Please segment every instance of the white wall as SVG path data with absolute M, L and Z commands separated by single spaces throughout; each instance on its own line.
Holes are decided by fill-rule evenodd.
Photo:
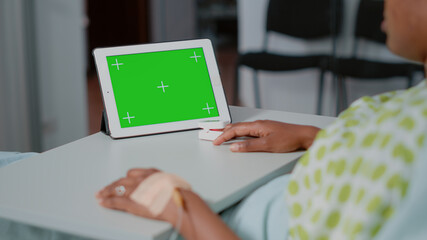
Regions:
M 25 49 L 25 35 L 23 3 L 24 0 L 1 0 L 0 3 L 0 150 L 27 151 L 31 149 L 31 135 L 29 119 L 29 105 L 27 77 L 27 72 L 22 70 L 27 69 Z
M 84 14 L 84 0 L 0 0 L 0 105 L 0 151 L 43 151 L 67 143 L 87 135 L 87 112 L 84 43 L 84 31 L 83 20 Z
M 317 100 L 318 70 L 302 70 L 285 73 L 260 73 L 260 91 L 262 108 L 314 114 Z M 239 46 L 239 52 L 259 50 L 262 46 L 268 0 L 238 0 Z M 331 45 L 328 39 L 324 40 L 305 42 L 281 35 L 273 35 L 269 43 L 269 50 L 273 52 L 279 52 L 307 54 L 317 52 L 330 52 Z M 386 82 L 361 82 L 356 79 L 348 79 L 349 102 L 353 101 L 362 95 L 371 95 L 382 92 L 397 89 L 404 88 L 406 83 L 400 79 Z M 351 37 L 353 32 L 358 0 L 345 0 L 343 25 L 341 38 L 338 43 L 338 53 L 343 56 L 351 54 L 353 42 Z M 252 79 L 252 71 L 242 66 L 240 70 L 240 85 L 239 94 L 241 102 L 246 106 L 254 106 Z M 390 61 L 401 60 L 386 49 L 375 44 L 366 43 L 360 46 L 361 54 L 373 59 L 386 59 Z M 325 89 L 323 114 L 335 116 L 335 98 L 332 89 L 331 76 L 328 74 L 325 85 Z
M 85 55 L 84 0 L 36 0 L 36 5 L 37 61 L 39 78 L 43 148 L 48 149 L 53 148 L 83 137 L 87 135 L 88 131 L 87 95 L 85 69 Z

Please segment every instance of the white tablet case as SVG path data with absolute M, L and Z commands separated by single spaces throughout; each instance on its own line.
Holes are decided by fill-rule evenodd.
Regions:
M 98 49 L 93 52 L 95 57 L 100 83 L 102 88 L 101 76 L 105 78 L 99 71 L 99 58 L 97 61 L 97 51 L 116 49 L 122 50 L 128 48 L 133 48 L 135 54 L 141 53 L 136 49 L 140 46 L 148 47 L 153 46 L 153 51 L 147 51 L 146 48 L 144 52 L 168 51 L 158 47 L 160 45 L 166 44 L 170 46 L 176 44 L 178 47 L 171 50 L 180 49 L 180 45 L 190 49 L 193 45 L 195 49 L 201 46 L 201 41 L 205 47 L 208 42 L 209 49 L 203 48 L 205 55 L 212 54 L 214 62 L 212 59 L 207 59 L 209 56 L 206 57 L 206 61 L 212 86 L 214 88 L 215 100 L 217 101 L 218 111 L 219 112 L 221 106 L 221 112 L 220 116 L 215 118 L 231 122 L 231 118 L 225 96 L 219 76 L 218 68 L 214 58 L 210 40 L 204 39 L 202 40 L 195 40 L 176 42 L 172 42 L 160 44 L 150 44 L 103 49 Z M 160 124 L 164 129 L 158 128 L 152 131 L 146 131 L 143 133 L 138 132 L 136 133 L 129 131 L 125 134 L 118 135 L 112 134 L 108 118 L 109 115 L 113 114 L 117 114 L 117 111 L 113 111 L 108 114 L 104 111 L 102 116 L 101 131 L 109 135 L 114 138 L 120 138 L 137 136 L 160 133 L 177 131 L 194 129 L 198 128 L 196 121 L 205 119 L 187 120 L 193 122 L 191 125 L 187 124 L 180 127 L 175 126 L 168 129 L 166 125 L 176 125 L 176 123 L 168 123 Z M 105 58 L 108 56 L 133 54 L 133 52 L 125 51 L 117 51 L 112 54 L 99 54 L 101 58 Z M 101 89 L 103 95 L 104 107 L 106 103 L 104 93 L 105 95 L 105 89 Z M 156 127 L 155 125 L 150 125 L 148 126 L 144 126 L 145 128 Z M 134 128 L 129 128 L 127 130 L 131 130 Z M 107 81 L 111 81 L 109 77 Z M 112 108 L 116 108 L 115 104 Z

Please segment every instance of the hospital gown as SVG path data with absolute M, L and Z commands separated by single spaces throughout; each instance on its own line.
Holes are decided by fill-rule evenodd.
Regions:
M 313 145 L 300 160 L 291 175 L 282 176 L 259 189 L 237 206 L 223 213 L 224 220 L 242 239 L 400 239 L 426 239 L 427 212 L 424 205 L 427 194 L 427 186 L 423 183 L 424 173 L 427 169 L 427 148 L 425 139 L 427 135 L 427 87 L 425 81 L 417 86 L 405 91 L 392 92 L 372 97 L 364 97 L 355 102 L 330 126 L 319 132 Z

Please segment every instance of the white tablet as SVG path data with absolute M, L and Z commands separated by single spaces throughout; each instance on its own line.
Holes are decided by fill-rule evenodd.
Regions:
M 205 120 L 219 120 L 231 122 L 230 114 L 221 81 L 211 42 L 207 39 L 150 44 L 94 49 L 94 55 L 111 137 L 119 138 L 192 129 L 198 128 L 198 122 Z

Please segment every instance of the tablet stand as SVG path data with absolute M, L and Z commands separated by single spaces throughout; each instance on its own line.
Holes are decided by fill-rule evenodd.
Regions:
M 110 135 L 110 131 L 109 128 L 106 114 L 105 110 L 102 111 L 102 115 L 100 131 L 107 135 Z

